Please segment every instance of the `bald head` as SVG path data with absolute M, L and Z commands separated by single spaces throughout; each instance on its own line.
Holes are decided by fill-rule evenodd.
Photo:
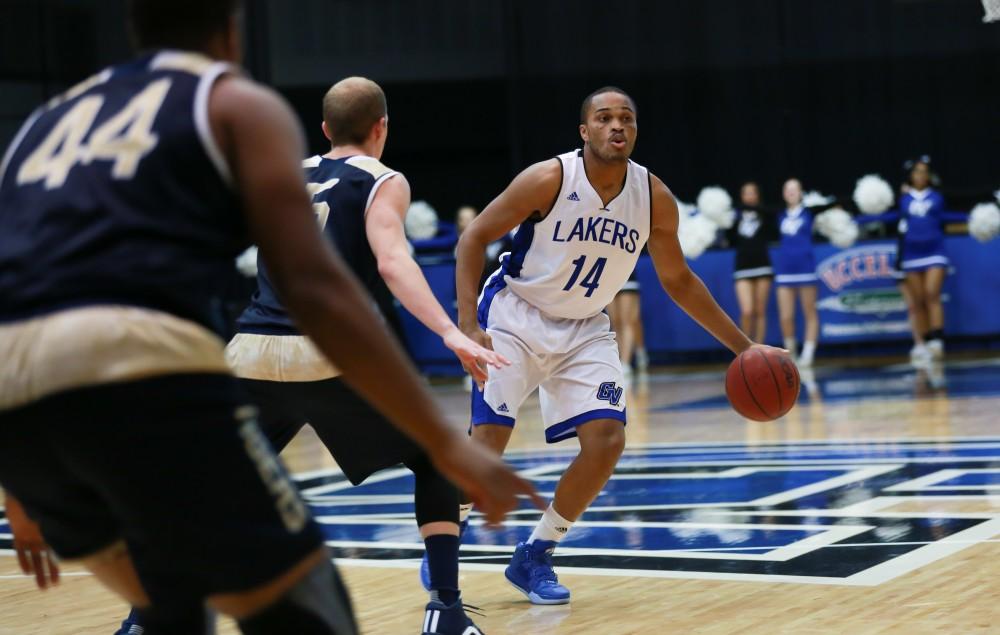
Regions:
M 329 132 L 333 146 L 352 145 L 362 144 L 368 137 L 374 124 L 387 114 L 387 108 L 385 96 L 378 84 L 366 78 L 358 77 L 349 77 L 338 82 L 329 89 L 323 99 L 323 118 Z

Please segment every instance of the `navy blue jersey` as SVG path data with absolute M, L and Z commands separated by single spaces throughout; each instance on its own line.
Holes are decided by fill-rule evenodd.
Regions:
M 390 297 L 385 284 L 378 272 L 377 263 L 367 238 L 365 216 L 378 188 L 396 173 L 373 158 L 364 156 L 334 159 L 316 156 L 305 161 L 307 188 L 313 196 L 313 206 L 324 235 L 332 242 L 346 262 L 368 291 L 378 302 Z M 295 335 L 299 332 L 276 294 L 263 262 L 258 258 L 258 290 L 237 323 L 239 332 L 279 335 Z
M 0 323 L 40 315 L 67 308 L 99 304 L 132 305 L 165 311 L 210 326 L 217 281 L 233 267 L 233 257 L 247 246 L 246 229 L 238 200 L 230 186 L 228 169 L 208 127 L 208 97 L 214 81 L 233 67 L 195 54 L 163 51 L 103 71 L 38 109 L 19 131 L 0 168 Z

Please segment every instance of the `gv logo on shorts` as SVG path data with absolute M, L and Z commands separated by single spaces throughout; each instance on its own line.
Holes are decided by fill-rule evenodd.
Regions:
M 610 405 L 617 406 L 619 405 L 623 392 L 623 387 L 617 387 L 616 382 L 603 382 L 599 387 L 597 393 L 597 399 L 609 402 Z

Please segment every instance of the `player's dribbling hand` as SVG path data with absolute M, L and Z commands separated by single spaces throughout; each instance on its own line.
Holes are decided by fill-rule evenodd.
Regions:
M 499 368 L 510 365 L 509 361 L 501 355 L 492 350 L 488 335 L 478 328 L 478 339 L 475 332 L 470 336 L 463 333 L 456 328 L 448 332 L 443 338 L 444 343 L 457 356 L 463 367 L 472 377 L 482 391 L 490 367 Z
M 748 350 L 753 349 L 758 350 L 762 350 L 766 349 L 775 351 L 779 351 L 786 354 L 791 353 L 787 349 L 781 348 L 759 343 L 753 343 L 746 349 Z
M 543 511 L 547 506 L 546 501 L 539 496 L 531 483 L 516 474 L 495 452 L 461 434 L 448 448 L 442 448 L 432 457 L 436 465 L 447 478 L 467 495 L 484 516 L 488 526 L 500 525 L 507 513 L 519 507 L 521 497 L 528 497 L 536 508 Z
M 34 575 L 38 588 L 45 589 L 59 583 L 60 573 L 57 560 L 48 547 L 37 524 L 29 518 L 18 501 L 8 495 L 5 502 L 6 513 L 13 535 L 13 544 L 21 571 L 27 575 Z

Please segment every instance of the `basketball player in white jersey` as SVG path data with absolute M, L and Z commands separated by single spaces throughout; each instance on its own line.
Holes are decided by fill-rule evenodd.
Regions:
M 636 103 L 621 88 L 603 87 L 586 98 L 582 104 L 579 130 L 585 147 L 528 167 L 466 228 L 457 247 L 457 281 L 459 326 L 472 340 L 491 345 L 513 365 L 491 370 L 483 390 L 473 390 L 472 436 L 501 453 L 507 446 L 521 403 L 537 386 L 549 444 L 578 436 L 581 451 L 557 484 L 554 499 L 527 542 L 518 544 L 505 577 L 535 604 L 565 604 L 571 596 L 552 570 L 552 551 L 608 481 L 625 446 L 626 409 L 622 367 L 605 308 L 624 285 L 646 241 L 662 286 L 677 304 L 735 354 L 756 345 L 722 311 L 699 278 L 688 268 L 677 239 L 678 211 L 674 197 L 662 181 L 629 159 L 637 136 Z M 517 227 L 514 245 L 485 286 L 477 304 L 476 289 L 486 246 Z

